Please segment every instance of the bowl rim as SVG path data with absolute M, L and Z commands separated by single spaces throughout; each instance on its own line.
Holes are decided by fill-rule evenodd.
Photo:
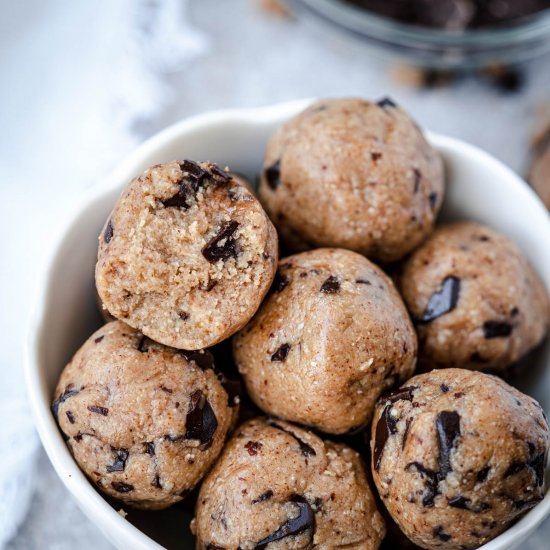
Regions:
M 25 382 L 34 421 L 42 444 L 55 471 L 82 511 L 112 541 L 112 537 L 106 534 L 116 530 L 123 534 L 126 544 L 135 549 L 164 549 L 161 545 L 122 517 L 94 488 L 79 468 L 69 452 L 50 413 L 50 399 L 46 398 L 45 383 L 40 365 L 40 339 L 47 310 L 47 299 L 52 281 L 52 270 L 67 234 L 83 213 L 91 204 L 135 175 L 135 168 L 142 159 L 170 144 L 174 140 L 191 131 L 232 123 L 255 126 L 272 122 L 279 122 L 296 114 L 312 103 L 313 98 L 283 102 L 263 107 L 226 109 L 211 111 L 180 120 L 150 137 L 126 156 L 104 177 L 85 191 L 58 222 L 52 233 L 51 242 L 41 264 L 26 332 L 24 360 Z M 426 138 L 438 149 L 459 151 L 471 158 L 473 162 L 489 165 L 529 196 L 534 207 L 546 213 L 546 209 L 528 184 L 519 176 L 495 157 L 475 146 L 458 139 L 426 131 Z M 550 513 L 550 490 L 544 499 L 520 520 L 497 537 L 480 548 L 484 550 L 503 550 L 524 540 Z

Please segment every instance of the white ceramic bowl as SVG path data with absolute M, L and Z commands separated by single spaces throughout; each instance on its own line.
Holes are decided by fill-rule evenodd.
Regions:
M 50 412 L 50 402 L 60 372 L 79 346 L 101 323 L 95 304 L 93 279 L 98 234 L 122 188 L 133 177 L 150 165 L 168 160 L 187 158 L 213 161 L 250 176 L 259 173 L 266 139 L 277 126 L 303 109 L 310 101 L 299 101 L 259 109 L 218 111 L 179 122 L 148 140 L 129 156 L 103 181 L 88 192 L 70 212 L 44 268 L 31 321 L 26 351 L 26 377 L 29 395 L 37 428 L 46 451 L 56 471 L 83 511 L 118 548 L 148 549 L 193 547 L 184 530 L 192 513 L 181 505 L 162 512 L 131 512 L 126 520 L 98 493 L 81 472 L 69 453 Z M 443 155 L 446 161 L 448 186 L 442 217 L 446 219 L 469 219 L 481 221 L 513 238 L 535 266 L 550 292 L 550 219 L 541 202 L 522 180 L 498 161 L 476 148 L 451 138 L 429 134 L 430 141 Z M 523 541 L 550 512 L 550 494 L 521 520 L 497 538 L 484 546 L 484 550 L 511 549 Z M 526 376 L 519 381 L 521 389 L 534 396 L 550 412 L 550 352 L 548 344 L 537 355 Z

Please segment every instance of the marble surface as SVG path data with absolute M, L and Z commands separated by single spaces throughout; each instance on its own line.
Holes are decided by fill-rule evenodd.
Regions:
M 159 106 L 133 118 L 130 128 L 115 128 L 103 137 L 86 126 L 86 137 L 78 121 L 93 107 L 95 100 L 109 93 L 109 82 L 90 80 L 88 59 L 93 55 L 83 38 L 97 31 L 88 21 L 101 26 L 101 20 L 91 10 L 109 16 L 109 2 L 57 2 L 64 7 L 55 21 L 62 21 L 53 33 L 47 22 L 53 20 L 49 3 L 25 0 L 13 4 L 0 26 L 5 40 L 10 40 L 10 58 L 2 48 L 0 79 L 11 84 L 0 91 L 0 107 L 6 126 L 0 134 L 0 172 L 2 198 L 0 214 L 2 235 L 0 253 L 5 260 L 0 268 L 0 287 L 4 288 L 0 301 L 8 310 L 0 326 L 7 342 L 2 364 L 5 385 L 15 395 L 23 395 L 21 371 L 23 328 L 32 300 L 31 288 L 42 251 L 57 217 L 82 190 L 113 165 L 117 159 L 140 141 L 171 122 L 187 116 L 217 108 L 263 105 L 300 97 L 354 95 L 376 98 L 389 94 L 409 110 L 423 126 L 469 141 L 487 150 L 521 173 L 525 171 L 529 140 L 550 97 L 549 58 L 537 60 L 525 68 L 525 84 L 518 93 L 505 94 L 474 78 L 463 78 L 451 86 L 429 90 L 421 90 L 399 86 L 390 76 L 390 64 L 372 54 L 361 44 L 314 21 L 274 16 L 261 8 L 259 0 L 191 0 L 185 15 L 187 25 L 203 35 L 205 45 L 179 69 L 163 70 Z M 38 482 L 29 513 L 17 536 L 7 545 L 8 550 L 60 549 L 100 550 L 112 548 L 98 529 L 83 516 L 56 476 L 43 451 L 37 464 Z M 550 520 L 521 547 L 526 550 L 549 548 Z M 109 63 L 109 36 L 104 36 L 104 57 L 94 57 L 96 62 Z M 25 20 L 24 32 L 15 32 L 14 22 Z M 40 183 L 45 172 L 50 185 L 46 188 Z M 68 151 L 70 171 L 66 171 Z M 116 132 L 124 134 L 117 142 Z

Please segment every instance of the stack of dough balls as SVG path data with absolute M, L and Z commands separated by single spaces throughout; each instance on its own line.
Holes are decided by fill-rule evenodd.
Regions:
M 101 231 L 95 275 L 98 299 L 107 323 L 91 335 L 64 369 L 53 397 L 52 411 L 75 461 L 99 490 L 130 508 L 163 509 L 182 500 L 201 483 L 190 528 L 200 550 L 327 548 L 379 549 L 387 531 L 379 505 L 383 504 L 391 522 L 413 543 L 428 550 L 475 548 L 494 538 L 544 497 L 549 425 L 538 403 L 489 372 L 506 375 L 513 366 L 529 369 L 529 353 L 541 343 L 549 329 L 550 309 L 546 288 L 513 241 L 482 224 L 467 222 L 434 228 L 446 192 L 443 161 L 408 114 L 388 98 L 375 102 L 355 98 L 319 101 L 275 131 L 267 145 L 257 198 L 246 180 L 210 162 L 174 161 L 153 166 L 128 183 Z M 238 395 L 237 370 L 247 395 Z

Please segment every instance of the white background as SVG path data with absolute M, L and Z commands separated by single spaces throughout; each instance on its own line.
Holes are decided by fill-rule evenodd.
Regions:
M 333 32 L 313 21 L 279 18 L 259 8 L 259 0 L 167 0 L 160 5 L 160 0 L 0 0 L 0 332 L 2 339 L 0 358 L 0 385 L 3 397 L 0 406 L 1 455 L 11 457 L 18 474 L 30 479 L 36 472 L 36 488 L 28 516 L 16 537 L 7 546 L 10 550 L 57 549 L 103 550 L 110 547 L 96 527 L 83 517 L 57 478 L 41 450 L 36 465 L 21 439 L 28 429 L 22 368 L 25 324 L 32 304 L 33 285 L 52 231 L 78 194 L 108 171 L 131 148 L 158 129 L 185 116 L 219 108 L 262 105 L 302 97 L 355 94 L 375 99 L 388 94 L 408 109 L 423 126 L 464 139 L 485 148 L 519 172 L 525 171 L 529 139 L 550 103 L 550 58 L 536 60 L 526 68 L 527 81 L 520 93 L 503 94 L 474 78 L 463 78 L 452 86 L 428 91 L 401 87 L 389 77 L 390 64 L 375 57 L 354 39 Z M 550 534 L 549 523 L 521 548 L 531 550 L 549 548 L 543 530 Z M 0 501 L 0 524 L 12 510 L 3 510 Z M 5 460 L 0 455 L 0 483 Z

